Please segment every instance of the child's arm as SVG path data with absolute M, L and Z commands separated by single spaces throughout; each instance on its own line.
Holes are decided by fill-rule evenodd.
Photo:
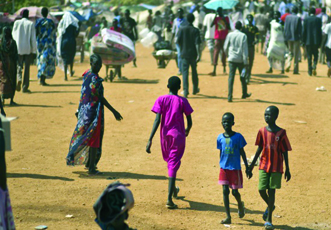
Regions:
M 189 116 L 186 116 L 187 120 L 187 128 L 185 130 L 185 135 L 188 136 L 191 128 L 192 128 L 192 119 L 191 115 L 187 115 Z
M 116 120 L 119 121 L 123 119 L 123 118 L 120 113 L 113 108 L 104 97 L 101 99 L 101 103 L 107 107 L 113 114 L 114 115 Z
M 249 170 L 252 174 L 253 167 L 254 169 L 255 164 L 258 159 L 258 158 L 260 155 L 263 149 L 264 148 L 259 146 L 257 150 L 253 160 L 249 168 Z
M 151 134 L 146 147 L 146 151 L 147 153 L 151 153 L 150 149 L 152 144 L 152 140 L 159 126 L 161 118 L 161 114 L 159 113 L 157 113 L 156 116 L 153 126 Z
M 289 166 L 288 153 L 286 150 L 283 154 L 286 168 L 285 173 L 285 178 L 287 182 L 291 179 L 291 176 Z
M 0 187 L 2 190 L 6 190 L 7 189 L 6 172 L 5 153 L 4 136 L 4 132 L 2 131 L 0 131 L 0 165 Z M 1 123 L 1 118 L 0 121 L 0 128 L 2 128 Z
M 249 166 L 247 160 L 246 154 L 243 147 L 242 149 L 241 147 L 240 151 L 240 155 L 241 155 L 246 168 L 246 172 L 245 170 L 248 179 L 250 179 L 252 176 L 252 174 L 250 170 L 249 171 Z

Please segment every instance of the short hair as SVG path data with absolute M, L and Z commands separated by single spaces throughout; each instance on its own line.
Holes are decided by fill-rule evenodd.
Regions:
M 130 10 L 128 9 L 126 9 L 124 14 L 126 15 L 130 15 Z
M 242 25 L 241 21 L 237 21 L 235 24 L 235 29 L 239 30 L 242 29 Z
M 48 12 L 48 8 L 44 7 L 41 9 L 41 12 L 42 16 L 46 18 L 48 14 L 49 10 Z
M 234 116 L 231 112 L 227 112 L 223 114 L 222 118 L 226 116 L 230 116 L 233 121 L 234 121 Z
M 102 60 L 99 54 L 95 54 L 95 53 L 91 55 L 90 58 L 90 63 L 91 65 L 98 64 L 102 64 Z
M 167 87 L 171 90 L 178 90 L 180 87 L 181 83 L 181 79 L 177 76 L 173 76 L 168 79 L 168 83 Z
M 290 9 L 288 8 L 286 8 L 285 11 L 285 13 L 290 13 Z
M 309 10 L 309 14 L 314 14 L 315 16 L 316 11 L 317 10 L 313 7 L 312 6 Z
M 298 12 L 298 7 L 296 6 L 295 5 L 292 9 L 292 13 L 297 14 Z
M 271 110 L 275 112 L 277 117 L 278 117 L 279 113 L 279 111 L 278 107 L 277 107 L 273 105 L 268 107 L 267 106 L 267 110 L 269 107 L 270 109 Z
M 184 10 L 181 8 L 180 8 L 176 11 L 179 13 L 184 13 Z
M 321 12 L 326 13 L 326 7 L 322 7 L 321 10 Z
M 24 18 L 28 18 L 29 16 L 29 10 L 27 9 L 23 9 L 21 13 L 22 13 L 22 17 Z
M 250 16 L 251 17 L 254 19 L 253 15 L 251 14 L 249 14 L 246 16 L 247 20 Z
M 191 13 L 187 14 L 187 18 L 186 16 L 188 22 L 191 23 L 193 23 L 194 19 L 195 21 L 195 16 Z

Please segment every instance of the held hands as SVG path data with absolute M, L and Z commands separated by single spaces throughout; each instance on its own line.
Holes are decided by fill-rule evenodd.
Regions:
M 291 177 L 291 174 L 289 170 L 287 169 L 286 169 L 284 178 L 286 179 L 286 182 L 290 181 Z
M 149 140 L 146 147 L 146 151 L 149 155 L 151 153 L 151 149 L 150 151 L 152 144 L 152 140 Z
M 197 63 L 200 62 L 200 55 L 198 55 L 196 61 Z
M 247 168 L 246 169 L 246 175 L 248 179 L 251 179 L 253 175 L 252 173 L 252 169 L 249 167 Z
M 113 110 L 113 114 L 115 118 L 117 121 L 121 121 L 123 118 L 120 113 L 115 110 L 114 112 Z

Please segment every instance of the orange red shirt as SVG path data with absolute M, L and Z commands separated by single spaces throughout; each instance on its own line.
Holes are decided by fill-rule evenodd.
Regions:
M 275 133 L 268 131 L 266 127 L 262 127 L 259 131 L 257 136 L 255 145 L 263 148 L 260 163 L 259 169 L 264 171 L 268 173 L 273 172 L 278 172 L 283 173 L 283 153 L 286 151 L 291 151 L 292 149 L 289 141 L 286 134 L 286 131 L 283 129 Z

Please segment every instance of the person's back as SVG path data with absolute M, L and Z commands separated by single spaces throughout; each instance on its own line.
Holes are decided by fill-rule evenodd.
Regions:
M 243 59 L 244 53 L 245 51 L 247 57 L 247 37 L 245 34 L 238 30 L 234 30 L 236 31 L 230 32 L 227 36 L 227 38 L 224 47 L 225 50 L 228 55 L 228 60 L 231 62 L 241 63 L 244 62 L 244 57 Z M 244 49 L 245 45 L 246 47 L 246 52 Z
M 322 24 L 321 19 L 311 15 L 304 20 L 304 28 L 303 37 L 305 45 L 315 45 L 319 46 L 321 42 L 321 40 L 322 30 L 321 32 Z
M 288 41 L 297 41 L 301 40 L 302 31 L 301 30 L 301 20 L 298 16 L 294 15 L 288 15 L 286 18 L 285 24 L 284 27 L 284 32 L 285 40 Z
M 205 17 L 204 19 L 203 26 L 206 28 L 205 39 L 212 39 L 214 38 L 215 30 L 215 26 L 210 27 L 211 24 L 215 17 L 215 13 L 208 13 Z
M 27 54 L 35 53 L 36 49 L 36 45 L 35 30 L 33 24 L 34 23 L 30 21 L 26 18 L 23 18 L 20 20 L 15 21 L 13 28 L 12 34 L 15 41 L 16 41 L 18 50 L 18 54 L 22 55 Z
M 266 31 L 266 26 L 268 22 L 268 18 L 265 14 L 261 13 L 259 13 L 254 16 L 254 18 L 256 27 L 260 30 L 258 31 Z
M 198 29 L 192 25 L 185 25 L 180 28 L 178 36 L 178 44 L 180 45 L 181 49 L 181 57 L 184 58 L 191 58 L 196 59 L 198 54 L 197 52 L 196 45 L 201 43 L 200 40 L 200 34 L 199 29 Z
M 176 95 L 162 95 L 157 100 L 159 108 L 153 107 L 153 110 L 160 111 L 161 115 L 161 132 L 164 136 L 169 135 L 176 135 L 180 134 L 185 136 L 184 115 L 190 113 L 188 106 L 188 101 L 186 98 Z

